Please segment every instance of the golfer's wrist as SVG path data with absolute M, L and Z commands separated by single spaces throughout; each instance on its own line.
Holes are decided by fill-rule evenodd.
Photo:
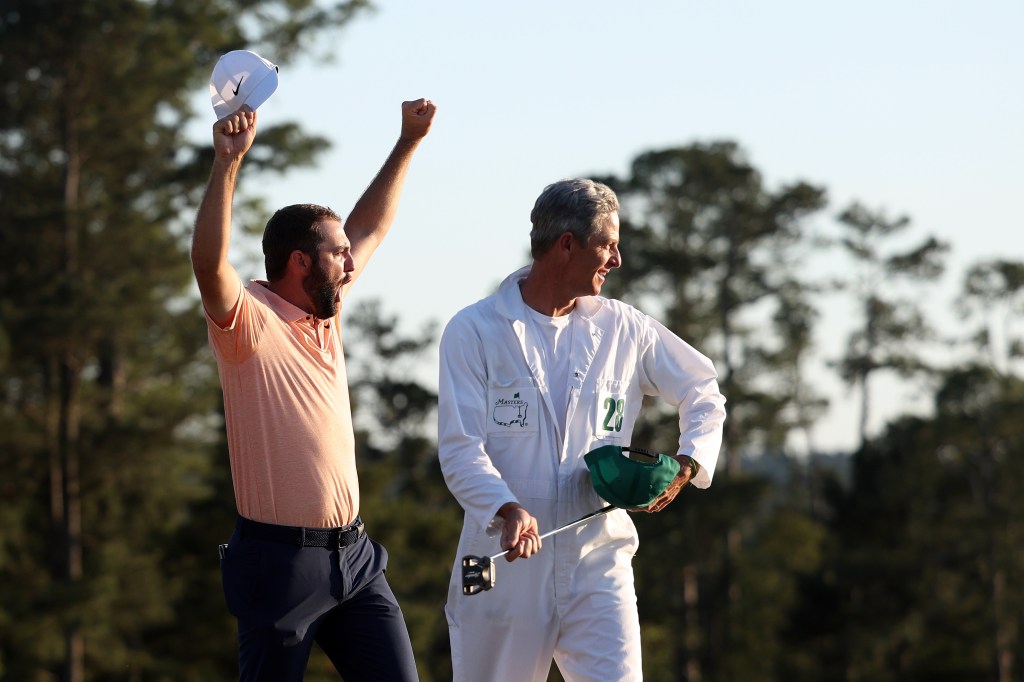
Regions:
M 217 152 L 214 158 L 212 170 L 212 174 L 218 174 L 226 177 L 233 182 L 236 179 L 242 164 L 244 153 L 234 154 L 221 154 Z

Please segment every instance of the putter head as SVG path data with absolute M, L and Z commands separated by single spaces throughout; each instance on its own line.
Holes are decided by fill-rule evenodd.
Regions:
M 479 557 L 467 555 L 462 558 L 462 590 L 464 595 L 474 595 L 493 588 L 495 584 L 495 572 L 491 557 Z

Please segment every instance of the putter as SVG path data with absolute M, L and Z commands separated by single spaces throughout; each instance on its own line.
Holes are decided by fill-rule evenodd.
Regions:
M 486 557 L 479 557 L 471 555 L 464 556 L 462 560 L 462 590 L 464 595 L 474 595 L 493 588 L 496 580 L 496 568 L 493 561 L 503 556 L 507 552 L 503 551 L 492 556 Z M 607 505 L 574 521 L 541 535 L 539 539 L 543 539 L 596 518 L 617 508 L 613 505 Z

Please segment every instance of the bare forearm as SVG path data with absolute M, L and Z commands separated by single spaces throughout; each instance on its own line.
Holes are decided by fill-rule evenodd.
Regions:
M 193 267 L 197 274 L 214 272 L 227 262 L 231 224 L 231 206 L 238 172 L 241 162 L 241 158 L 232 160 L 217 159 L 214 164 L 208 184 L 196 217 L 191 254 Z
M 228 243 L 230 238 L 231 206 L 236 182 L 243 158 L 255 138 L 257 114 L 244 105 L 240 110 L 217 121 L 213 128 L 214 160 L 208 185 L 197 215 L 193 240 L 192 259 L 197 276 L 222 270 L 227 262 Z M 204 282 L 200 279 L 201 289 Z
M 225 326 L 231 321 L 235 304 L 238 299 L 241 284 L 236 272 L 228 260 L 231 226 L 231 209 L 236 180 L 241 161 L 240 157 L 235 159 L 215 161 L 208 185 L 196 217 L 191 254 L 193 268 L 204 306 L 207 312 L 216 323 Z
M 422 140 L 429 132 L 437 108 L 429 99 L 402 102 L 402 127 L 399 139 L 381 168 L 350 214 L 346 231 L 351 241 L 358 276 L 374 250 L 380 243 L 389 230 L 397 212 L 399 200 L 413 155 Z
M 413 155 L 422 138 L 413 140 L 399 139 L 380 170 L 352 209 L 347 222 L 346 232 L 354 245 L 366 239 L 373 240 L 374 246 L 382 241 L 390 228 L 397 213 L 400 198 Z

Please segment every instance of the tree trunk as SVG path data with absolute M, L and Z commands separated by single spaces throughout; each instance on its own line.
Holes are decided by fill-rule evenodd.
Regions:
M 684 604 L 683 619 L 683 635 L 681 679 L 687 682 L 701 682 L 702 676 L 699 654 L 700 650 L 700 632 L 698 594 L 698 573 L 696 565 L 690 564 L 682 568 L 683 584 L 682 588 Z
M 867 430 L 868 416 L 870 404 L 869 400 L 868 373 L 864 372 L 861 376 L 860 380 L 861 390 L 861 399 L 859 423 L 859 448 L 863 449 L 867 442 L 868 438 Z
M 82 536 L 79 435 L 81 418 L 79 399 L 81 364 L 75 345 L 81 341 L 70 334 L 62 340 L 63 349 L 59 362 L 59 428 L 63 470 L 63 532 L 66 572 L 64 578 L 72 589 L 68 593 L 77 595 L 83 575 Z M 61 264 L 64 276 L 60 302 L 68 312 L 65 319 L 69 321 L 77 308 L 79 264 L 79 240 L 78 221 L 81 160 L 78 139 L 78 127 L 72 92 L 66 92 L 64 109 L 66 166 L 63 191 L 64 213 Z M 84 682 L 84 642 L 81 630 L 80 609 L 75 609 L 65 627 L 65 682 Z
M 64 505 L 64 471 L 61 440 L 60 383 L 57 358 L 51 356 L 45 369 L 45 389 L 47 397 L 46 437 L 48 458 L 50 514 L 51 529 L 55 537 L 63 538 L 65 518 Z M 63 543 L 53 545 L 50 558 L 52 575 L 59 580 L 66 575 L 66 554 L 63 550 Z
M 1014 653 L 1012 645 L 1014 639 L 1005 624 L 1006 573 L 1001 569 L 996 569 L 993 574 L 991 591 L 994 614 L 993 642 L 995 655 L 994 660 L 997 682 L 1013 682 L 1012 668 Z M 990 561 L 994 563 L 996 559 L 994 550 L 990 555 Z
M 71 587 L 80 586 L 83 575 L 82 534 L 79 446 L 80 414 L 79 399 L 80 371 L 74 358 L 67 356 L 61 365 L 61 403 L 60 407 L 64 482 L 63 497 L 64 517 L 65 579 Z M 81 631 L 80 611 L 75 609 L 65 628 L 66 666 L 65 682 L 84 682 L 84 644 Z

